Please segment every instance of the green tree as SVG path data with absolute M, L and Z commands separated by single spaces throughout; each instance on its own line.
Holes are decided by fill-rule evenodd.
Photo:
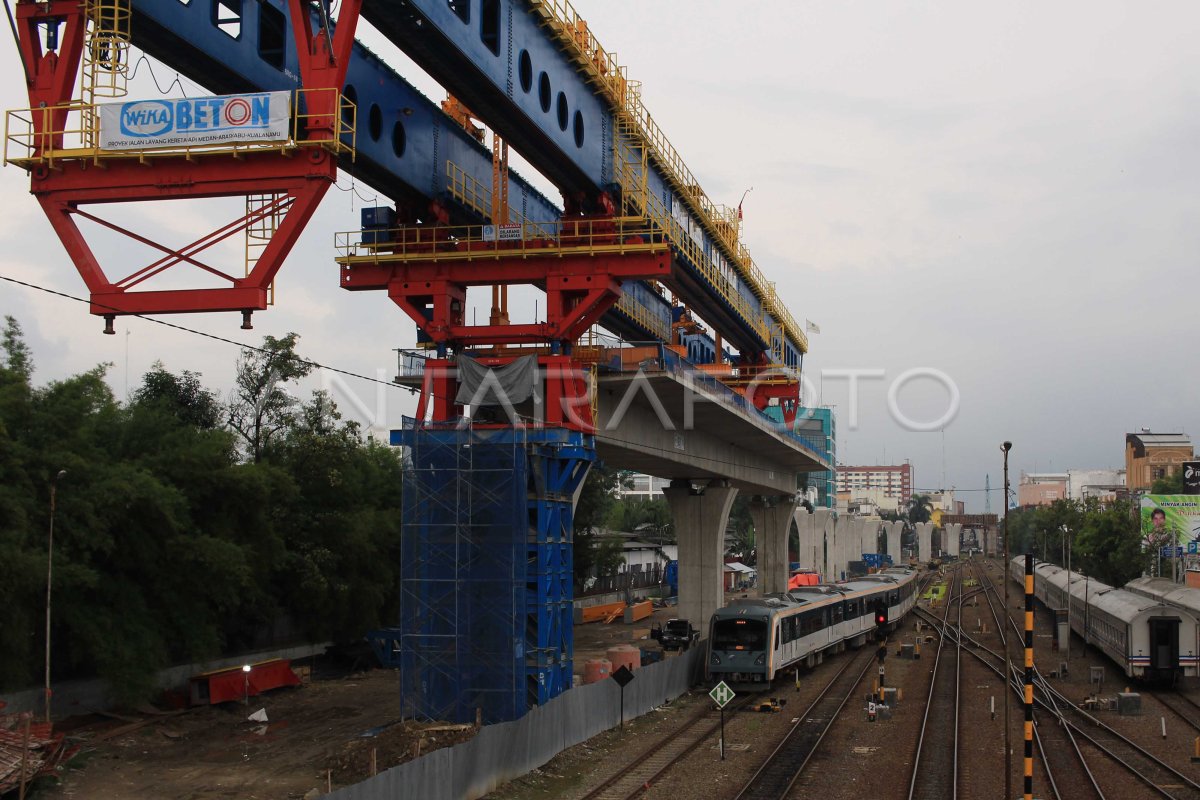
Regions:
M 299 336 L 295 332 L 278 339 L 268 335 L 259 349 L 244 348 L 238 362 L 234 388 L 229 404 L 228 423 L 243 439 L 251 459 L 256 463 L 261 461 L 267 448 L 293 424 L 298 400 L 286 391 L 285 384 L 296 381 L 310 374 L 313 368 L 312 364 L 300 358 L 295 351 Z
M 599 533 L 604 523 L 610 516 L 617 501 L 617 491 L 627 478 L 626 474 L 608 467 L 601 462 L 596 462 L 591 468 L 585 479 L 574 513 L 573 569 L 576 585 L 580 587 L 592 571 L 611 561 L 611 546 L 604 549 L 603 537 Z
M 907 513 L 908 519 L 912 524 L 931 522 L 934 505 L 931 496 L 927 494 L 913 494 L 907 505 Z
M 1183 494 L 1183 475 L 1182 468 L 1161 478 L 1156 479 L 1151 486 L 1150 493 L 1166 495 L 1179 494 Z
M 1088 510 L 1076 541 L 1073 557 L 1079 569 L 1092 577 L 1114 586 L 1121 586 L 1140 575 L 1148 568 L 1152 555 L 1145 550 L 1136 514 L 1137 507 L 1130 501 L 1118 501 L 1102 507 L 1098 505 Z
M 660 544 L 675 542 L 673 521 L 668 503 L 663 497 L 643 498 L 626 497 L 614 500 L 606 519 L 606 524 L 611 529 L 635 533 L 644 541 Z
M 181 422 L 203 429 L 214 429 L 221 425 L 223 408 L 216 394 L 204 388 L 200 381 L 200 375 L 186 370 L 178 376 L 167 371 L 161 361 L 156 361 L 149 372 L 143 377 L 142 386 L 133 394 L 132 403 L 144 406 L 158 405 L 178 418 Z
M 356 425 L 343 422 L 328 397 L 319 394 L 302 407 L 283 408 L 267 459 L 242 464 L 238 434 L 220 424 L 215 398 L 193 373 L 172 374 L 156 364 L 124 407 L 116 402 L 105 379 L 106 365 L 41 387 L 31 386 L 32 359 L 14 320 L 9 320 L 0 346 L 0 605 L 6 611 L 0 629 L 0 691 L 28 687 L 41 681 L 50 478 L 63 468 L 68 475 L 58 483 L 54 544 L 53 681 L 98 675 L 108 680 L 116 697 L 131 701 L 146 698 L 158 670 L 168 665 L 250 650 L 277 624 L 298 621 L 310 638 L 356 639 L 395 606 L 401 475 L 397 452 L 361 437 Z
M 277 563 L 273 579 L 287 608 L 303 621 L 308 638 L 344 641 L 360 638 L 366 629 L 378 626 L 397 598 L 400 535 L 402 470 L 397 451 L 362 437 L 358 424 L 343 422 L 335 404 L 326 392 L 315 392 L 296 415 L 296 424 L 273 450 L 272 459 L 294 486 L 293 500 L 279 512 L 289 533 L 286 555 Z

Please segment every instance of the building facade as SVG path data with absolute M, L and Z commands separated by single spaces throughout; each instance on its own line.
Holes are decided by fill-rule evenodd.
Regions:
M 1125 463 L 1126 467 L 1126 485 L 1130 491 L 1148 491 L 1155 480 L 1176 474 L 1181 470 L 1183 462 L 1193 460 L 1194 452 L 1190 437 L 1183 433 L 1155 433 L 1143 428 L 1139 433 L 1126 433 Z
M 1020 507 L 1043 505 L 1049 505 L 1068 496 L 1068 487 L 1069 473 L 1028 473 L 1022 472 L 1017 493 L 1017 502 Z
M 639 473 L 633 473 L 629 476 L 631 484 L 627 487 L 623 486 L 617 489 L 617 495 L 622 499 L 643 499 L 648 500 L 661 497 L 663 489 L 670 486 L 670 479 L 657 477 Z
M 900 465 L 852 466 L 839 466 L 836 475 L 836 493 L 841 494 L 847 493 L 852 500 L 870 490 L 880 489 L 883 497 L 894 499 L 901 507 L 911 498 L 913 489 L 913 472 L 911 464 L 906 462 Z
M 1072 469 L 1067 472 L 1067 494 L 1070 499 L 1080 501 L 1092 498 L 1104 500 L 1113 498 L 1126 488 L 1126 470 L 1100 469 Z
M 810 447 L 824 456 L 830 464 L 836 464 L 836 420 L 832 406 L 817 407 L 799 407 L 793 426 L 794 432 L 804 438 Z M 801 479 L 800 494 L 816 507 L 835 508 L 837 490 L 834 470 L 816 472 L 804 473 Z M 768 406 L 764 412 L 777 422 L 783 423 L 782 410 L 776 406 Z

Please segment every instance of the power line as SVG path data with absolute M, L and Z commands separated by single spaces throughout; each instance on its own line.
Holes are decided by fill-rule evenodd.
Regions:
M 214 334 L 140 314 L 125 314 L 149 322 L 186 333 L 264 354 L 270 354 L 265 348 L 241 342 Z M 419 389 L 372 377 L 341 368 L 324 364 L 297 356 L 297 361 L 313 368 L 326 371 L 393 388 L 406 390 L 413 394 L 417 393 Z M 0 274 L 0 280 L 81 303 L 92 305 L 119 313 L 120 309 L 82 298 L 54 289 Z

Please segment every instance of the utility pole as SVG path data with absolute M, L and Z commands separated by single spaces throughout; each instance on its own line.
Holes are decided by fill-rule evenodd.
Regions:
M 53 554 L 53 540 L 57 482 L 66 475 L 66 469 L 59 471 L 50 482 L 50 496 L 47 577 L 46 589 L 45 650 L 45 722 L 50 724 L 51 718 L 51 597 Z
M 1010 728 L 1009 711 L 1011 702 L 1009 685 L 1011 681 L 1011 671 L 1007 632 L 1009 625 L 1009 584 L 1011 579 L 1008 574 L 1010 557 L 1010 531 L 1008 523 L 1009 497 L 1008 455 L 1012 447 L 1011 441 L 1004 441 L 1001 446 L 1003 454 L 1004 491 L 1003 495 L 1004 513 L 1004 561 L 1003 565 L 1004 579 L 1004 619 L 1002 623 L 1002 639 L 1005 661 L 1004 726 L 1005 766 L 1005 799 L 1012 798 L 1012 772 L 1011 768 L 1012 754 L 1010 739 Z

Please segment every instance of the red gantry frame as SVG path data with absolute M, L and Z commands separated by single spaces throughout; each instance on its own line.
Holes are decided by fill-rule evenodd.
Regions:
M 643 219 L 601 216 L 565 218 L 557 222 L 504 226 L 505 232 L 492 226 L 409 225 L 382 236 L 353 241 L 359 231 L 339 235 L 342 288 L 353 290 L 386 290 L 393 301 L 410 316 L 436 350 L 438 358 L 427 360 L 417 417 L 420 421 L 431 410 L 433 420 L 453 420 L 464 410 L 453 401 L 458 387 L 452 362 L 446 358 L 449 349 L 486 348 L 507 345 L 538 345 L 539 365 L 545 378 L 544 418 L 539 424 L 591 431 L 594 423 L 581 363 L 571 357 L 572 346 L 619 299 L 623 280 L 665 280 L 671 275 L 672 255 L 669 243 Z M 516 284 L 534 285 L 546 291 L 546 321 L 524 324 L 468 325 L 465 318 L 467 288 Z M 511 362 L 512 355 L 482 358 L 491 367 Z
M 267 308 L 272 282 L 302 230 L 337 175 L 337 154 L 353 150 L 342 140 L 353 135 L 352 115 L 341 95 L 362 0 L 342 1 L 335 32 L 313 29 L 305 0 L 287 0 L 303 86 L 293 99 L 293 138 L 284 145 L 162 150 L 116 153 L 99 151 L 94 141 L 73 149 L 67 141 L 69 115 L 92 115 L 95 111 L 72 98 L 88 34 L 85 3 L 80 0 L 21 1 L 16 7 L 21 51 L 31 107 L 24 157 L 7 159 L 30 170 L 31 188 L 91 293 L 91 313 L 105 317 L 108 334 L 116 315 L 224 311 L 243 311 L 243 327 L 249 327 L 250 312 Z M 248 213 L 183 246 L 164 245 L 105 220 L 86 207 L 111 202 L 238 197 L 262 199 L 257 205 L 248 202 Z M 162 252 L 162 257 L 119 278 L 109 278 L 76 223 L 81 217 Z M 206 263 L 199 257 L 212 246 L 256 227 L 261 230 L 269 217 L 278 220 L 249 272 L 242 277 Z M 197 268 L 223 284 L 216 287 L 134 291 L 146 281 L 180 265 Z M 40 31 L 53 29 L 58 50 L 43 48 Z

